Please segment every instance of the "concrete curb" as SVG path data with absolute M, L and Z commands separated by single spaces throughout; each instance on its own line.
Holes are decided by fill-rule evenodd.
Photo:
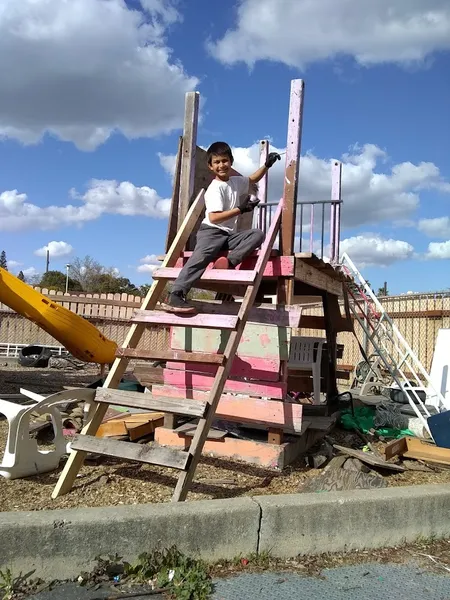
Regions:
M 94 565 L 96 555 L 117 554 L 132 562 L 143 552 L 174 545 L 184 552 L 212 561 L 267 551 L 274 556 L 286 558 L 298 555 L 392 546 L 420 538 L 443 538 L 450 535 L 450 485 L 430 485 L 365 491 L 301 494 L 188 502 L 179 504 L 137 505 L 99 508 L 0 513 L 0 568 L 9 566 L 14 573 L 34 571 L 34 575 L 46 579 L 74 577 Z

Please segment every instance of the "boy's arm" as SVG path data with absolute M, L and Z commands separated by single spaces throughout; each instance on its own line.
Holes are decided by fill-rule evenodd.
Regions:
M 251 175 L 249 177 L 249 193 L 254 193 L 252 186 L 260 181 L 277 160 L 281 160 L 281 155 L 275 152 L 271 152 L 268 156 L 264 165 L 261 167 Z
M 237 216 L 241 214 L 240 208 L 235 208 L 223 211 L 224 202 L 223 201 L 222 191 L 220 188 L 215 190 L 213 194 L 208 195 L 205 200 L 206 212 L 211 223 L 218 224 L 229 219 Z

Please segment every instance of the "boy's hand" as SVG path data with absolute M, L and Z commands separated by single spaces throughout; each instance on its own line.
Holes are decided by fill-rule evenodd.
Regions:
M 269 153 L 265 163 L 265 167 L 269 169 L 272 167 L 277 160 L 281 160 L 281 155 L 275 152 L 270 152 L 272 153 Z
M 239 209 L 242 215 L 244 213 L 253 211 L 255 207 L 259 204 L 260 200 L 259 199 L 251 200 L 251 196 L 247 196 L 238 208 L 240 208 Z

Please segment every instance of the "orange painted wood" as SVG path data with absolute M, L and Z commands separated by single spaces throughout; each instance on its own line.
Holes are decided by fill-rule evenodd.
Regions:
M 201 280 L 211 282 L 221 282 L 235 284 L 253 284 L 257 275 L 256 271 L 232 270 L 209 269 L 202 275 Z M 176 280 L 182 270 L 179 268 L 159 268 L 154 271 L 152 275 L 153 279 L 158 280 L 164 279 L 167 280 Z
M 287 391 L 287 386 L 285 383 L 273 382 L 267 382 L 261 384 L 239 380 L 227 379 L 225 386 L 224 391 L 234 393 L 247 394 L 252 396 L 256 396 L 272 398 L 285 398 Z M 181 387 L 189 389 L 211 390 L 215 377 L 182 371 L 163 369 L 163 383 L 168 385 Z
M 280 378 L 280 360 L 274 359 L 265 359 L 250 357 L 237 357 L 236 355 L 230 373 L 230 377 L 245 378 L 260 381 L 278 381 Z M 208 364 L 205 360 L 204 364 L 198 364 L 189 362 L 167 362 L 167 368 L 177 370 L 193 372 L 208 375 L 215 375 L 218 368 L 217 364 Z M 214 358 L 221 355 L 212 355 Z
M 182 316 L 158 310 L 147 311 L 145 310 L 136 310 L 130 321 L 137 323 L 143 323 L 161 325 L 172 325 L 185 327 L 216 328 L 232 330 L 236 327 L 238 319 L 236 315 L 226 315 L 202 313 L 195 315 L 188 315 Z
M 295 258 L 292 256 L 276 256 L 270 258 L 265 268 L 264 273 L 264 278 L 290 277 L 294 277 L 295 267 Z M 255 268 L 258 256 L 249 256 L 241 264 L 236 267 L 236 270 L 252 270 Z M 181 268 L 187 262 L 187 258 L 179 258 L 175 266 Z M 213 267 L 214 262 L 212 262 L 207 266 L 207 271 Z M 225 255 L 228 253 L 223 253 L 221 254 Z
M 223 394 L 220 399 L 216 413 L 216 418 L 241 423 L 246 423 L 281 429 L 288 433 L 301 433 L 303 424 L 303 406 L 279 400 L 265 400 L 261 398 L 239 397 Z M 176 398 L 180 397 L 180 389 L 175 387 L 154 385 L 151 392 L 155 396 L 172 397 Z M 190 390 L 188 394 L 190 400 L 204 401 L 208 399 L 207 392 L 196 390 Z

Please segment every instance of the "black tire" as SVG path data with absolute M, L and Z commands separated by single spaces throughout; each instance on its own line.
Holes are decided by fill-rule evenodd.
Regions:
M 48 366 L 49 360 L 53 353 L 51 349 L 42 346 L 34 345 L 30 345 L 20 350 L 18 361 L 20 365 L 25 367 L 44 368 Z

